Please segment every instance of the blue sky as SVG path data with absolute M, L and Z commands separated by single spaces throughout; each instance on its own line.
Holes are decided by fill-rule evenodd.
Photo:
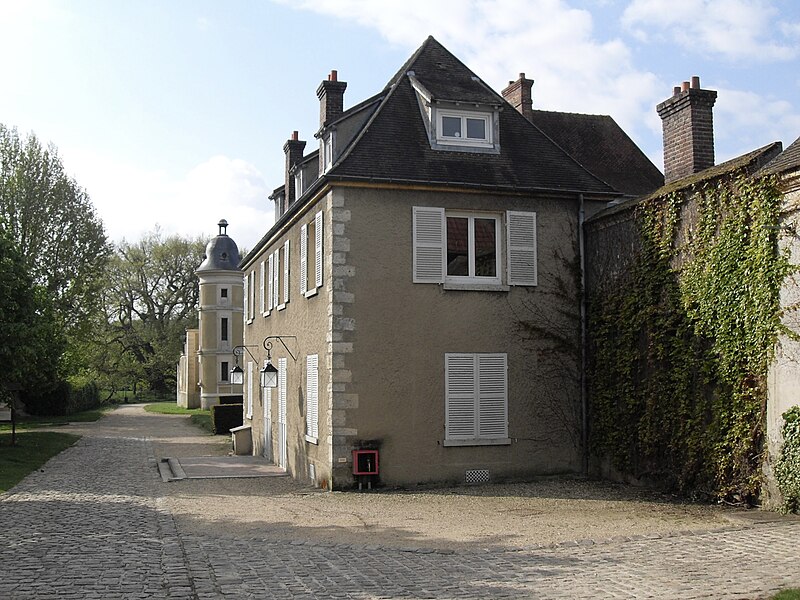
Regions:
M 787 145 L 800 136 L 800 6 L 795 0 L 296 0 L 254 1 L 156 0 L 0 0 L 0 51 L 3 57 L 3 84 L 0 90 L 0 122 L 57 145 L 68 171 L 88 190 L 112 240 L 134 240 L 157 225 L 169 233 L 213 235 L 220 217 L 230 221 L 229 232 L 240 245 L 251 248 L 272 223 L 273 210 L 266 196 L 283 181 L 283 144 L 295 129 L 313 150 L 319 114 L 315 89 L 333 68 L 347 84 L 346 108 L 379 91 L 428 34 L 433 35 L 498 91 L 522 72 L 532 79 L 535 108 L 611 115 L 661 168 L 661 125 L 653 107 L 671 94 L 672 87 L 698 74 L 703 87 L 718 90 L 715 129 L 718 162 L 779 139 Z

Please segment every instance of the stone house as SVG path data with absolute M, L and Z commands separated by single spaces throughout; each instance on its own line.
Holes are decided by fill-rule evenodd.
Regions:
M 276 206 L 276 223 L 238 265 L 244 273 L 244 343 L 253 355 L 246 358 L 244 388 L 245 424 L 251 426 L 254 452 L 272 458 L 292 475 L 329 488 L 347 488 L 357 482 L 358 450 L 370 450 L 382 484 L 409 485 L 428 482 L 496 480 L 582 470 L 586 414 L 582 391 L 583 317 L 581 292 L 583 220 L 611 202 L 649 192 L 662 184 L 662 175 L 610 118 L 532 110 L 530 81 L 522 75 L 500 94 L 494 91 L 435 40 L 429 37 L 379 93 L 344 110 L 345 84 L 334 70 L 316 91 L 320 101 L 319 147 L 308 154 L 296 131 L 285 144 L 285 181 L 271 196 Z M 278 370 L 278 388 L 260 388 L 258 374 L 268 359 Z M 263 342 L 272 343 L 269 357 Z

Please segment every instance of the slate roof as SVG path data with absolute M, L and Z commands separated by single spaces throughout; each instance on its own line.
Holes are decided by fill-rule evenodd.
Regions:
M 433 38 L 429 37 L 387 86 L 386 93 L 374 114 L 326 175 L 329 179 L 438 184 L 512 190 L 546 190 L 618 195 L 616 190 L 586 170 L 503 100 L 462 63 Z M 414 90 L 408 75 L 409 70 L 435 100 L 451 100 L 501 106 L 499 129 L 500 154 L 494 154 L 432 149 Z
M 762 174 L 779 174 L 789 170 L 800 168 L 800 137 L 780 154 L 763 168 L 760 172 Z
M 628 196 L 638 196 L 649 193 L 664 185 L 664 176 L 641 150 L 610 116 L 582 114 L 537 110 L 532 110 L 532 122 L 552 140 L 574 158 L 589 171 L 619 191 Z

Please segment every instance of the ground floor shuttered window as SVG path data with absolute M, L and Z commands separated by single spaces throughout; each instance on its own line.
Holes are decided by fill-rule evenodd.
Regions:
M 445 440 L 460 445 L 487 443 L 503 443 L 508 439 L 507 374 L 507 355 L 503 353 L 447 353 L 445 357 L 445 397 L 446 407 Z
M 318 425 L 319 402 L 318 397 L 318 355 L 307 355 L 306 374 L 306 404 L 307 438 L 315 444 L 319 436 Z

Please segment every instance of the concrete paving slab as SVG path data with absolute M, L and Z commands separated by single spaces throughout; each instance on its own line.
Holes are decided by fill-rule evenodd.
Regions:
M 285 470 L 258 456 L 209 456 L 205 457 L 190 457 L 162 459 L 162 464 L 167 461 L 173 475 L 169 480 L 192 479 L 280 477 L 286 476 Z

